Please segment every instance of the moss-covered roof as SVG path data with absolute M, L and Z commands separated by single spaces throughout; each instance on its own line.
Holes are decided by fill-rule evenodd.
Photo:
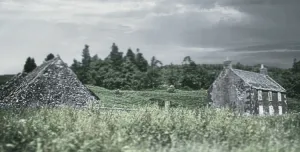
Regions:
M 233 72 L 242 79 L 248 84 L 254 88 L 257 89 L 273 91 L 280 92 L 286 92 L 286 90 L 274 80 L 270 77 L 270 76 L 258 73 L 247 71 L 236 69 L 232 69 Z

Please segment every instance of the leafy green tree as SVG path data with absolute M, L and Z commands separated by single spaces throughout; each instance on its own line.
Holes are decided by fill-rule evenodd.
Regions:
M 82 52 L 82 65 L 84 68 L 88 68 L 90 66 L 91 58 L 89 50 L 89 46 L 87 45 L 85 45 L 85 47 Z
M 77 75 L 76 71 L 77 73 L 80 69 L 81 71 L 81 66 L 82 66 L 80 62 L 75 59 L 74 58 L 73 63 L 71 66 L 71 68 Z
M 296 73 L 300 72 L 300 61 L 297 62 L 297 60 L 295 58 L 294 61 L 292 69 L 293 72 Z
M 156 59 L 154 55 L 151 59 L 150 68 L 148 70 L 148 77 L 150 81 L 151 88 L 153 88 L 153 89 L 157 87 L 158 87 L 159 83 L 160 85 L 160 79 L 159 81 L 160 76 L 159 69 L 159 65 L 161 66 L 163 65 L 162 62 Z
M 130 47 L 127 51 L 125 58 L 125 61 L 127 59 L 133 63 L 135 64 L 135 55 L 133 51 L 132 51 Z
M 91 65 L 92 59 L 90 55 L 89 48 L 88 44 L 87 46 L 86 44 L 85 47 L 82 52 L 82 61 L 81 63 L 76 60 L 73 60 L 73 64 L 71 65 L 71 69 L 76 73 L 79 79 L 82 83 L 87 84 L 96 84 L 96 82 L 93 77 L 94 70 L 92 68 L 91 70 Z
M 97 56 L 99 55 L 95 55 L 91 58 L 91 62 L 96 62 L 101 59 Z
M 177 83 L 176 83 L 178 80 L 178 74 L 176 74 L 175 68 L 173 64 L 174 63 L 171 63 L 170 68 L 170 72 L 167 79 L 168 84 L 172 85 L 177 86 Z
M 35 62 L 35 59 L 30 57 L 28 57 L 25 63 L 24 67 L 23 72 L 29 73 L 33 71 L 37 66 Z
M 141 72 L 146 72 L 148 68 L 148 61 L 144 58 L 142 53 L 141 53 L 139 49 L 137 49 L 137 52 L 135 60 L 136 61 L 136 65 Z
M 54 59 L 56 57 L 51 53 L 49 54 L 48 54 L 45 60 L 46 61 L 48 61 Z
M 120 70 L 121 67 L 120 67 L 123 61 L 123 52 L 119 52 L 119 48 L 118 47 L 114 42 L 111 48 L 111 51 L 107 59 L 108 59 L 110 63 L 115 70 Z
M 183 73 L 181 74 L 182 76 L 180 82 L 182 87 L 186 88 L 195 89 L 200 89 L 201 87 L 201 79 L 198 72 L 200 72 L 199 71 L 196 64 L 190 57 L 191 56 L 186 56 L 183 61 Z

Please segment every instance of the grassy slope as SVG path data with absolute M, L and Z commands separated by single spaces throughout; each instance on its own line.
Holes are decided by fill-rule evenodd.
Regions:
M 93 86 L 88 86 L 89 89 L 99 96 L 101 100 L 104 105 L 110 107 L 114 106 L 119 107 L 137 107 L 144 106 L 151 103 L 151 100 L 157 101 L 161 100 L 162 101 L 171 101 L 172 104 L 176 104 L 181 107 L 194 107 L 203 106 L 207 98 L 207 94 L 205 90 L 197 91 L 186 91 L 176 90 L 176 93 L 168 93 L 168 92 L 164 90 L 148 91 L 121 91 L 121 95 L 117 95 L 116 96 L 115 91 Z

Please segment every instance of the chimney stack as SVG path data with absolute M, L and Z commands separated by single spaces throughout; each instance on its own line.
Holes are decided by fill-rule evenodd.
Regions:
M 267 68 L 265 68 L 263 64 L 261 64 L 260 72 L 261 73 L 259 74 L 268 75 L 268 71 Z
M 232 67 L 232 63 L 231 65 L 232 61 L 229 60 L 227 56 L 226 62 L 225 60 L 223 64 L 224 66 L 224 68 L 229 69 L 233 68 Z

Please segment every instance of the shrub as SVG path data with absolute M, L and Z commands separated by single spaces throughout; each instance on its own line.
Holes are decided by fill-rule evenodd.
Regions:
M 175 87 L 172 85 L 166 90 L 170 93 L 175 93 Z

